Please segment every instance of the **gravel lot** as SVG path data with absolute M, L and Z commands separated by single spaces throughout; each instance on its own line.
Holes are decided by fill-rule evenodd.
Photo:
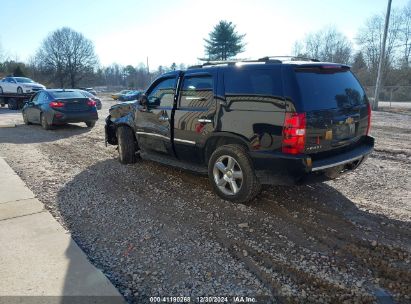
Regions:
M 411 112 L 401 113 L 374 112 L 372 131 L 377 140 L 376 150 L 361 168 L 334 181 L 316 185 L 293 187 L 266 187 L 261 195 L 248 205 L 227 203 L 213 194 L 206 178 L 143 160 L 133 165 L 121 165 L 117 160 L 117 152 L 113 146 L 104 147 L 104 119 L 110 105 L 115 102 L 103 96 L 103 109 L 99 112 L 100 120 L 93 129 L 86 128 L 84 124 L 71 124 L 47 132 L 39 126 L 24 126 L 19 115 L 16 128 L 0 128 L 0 153 L 64 227 L 70 230 L 75 241 L 85 251 L 92 263 L 103 271 L 130 303 L 149 303 L 149 296 L 192 296 L 192 301 L 201 296 L 233 296 L 259 297 L 260 302 L 305 302 L 411 303 Z M 0 121 L 7 110 L 0 108 Z

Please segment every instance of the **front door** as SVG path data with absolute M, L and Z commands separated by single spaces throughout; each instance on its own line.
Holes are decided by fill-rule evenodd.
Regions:
M 142 150 L 149 150 L 167 154 L 174 155 L 171 142 L 172 118 L 172 113 L 174 104 L 174 100 L 176 92 L 177 74 L 176 76 L 161 78 L 154 83 L 153 83 L 147 91 L 147 103 L 144 107 L 140 107 L 136 114 L 135 120 L 136 128 L 136 135 L 139 146 Z
M 216 74 L 192 72 L 188 71 L 184 76 L 179 96 L 179 100 L 174 117 L 174 146 L 178 159 L 195 163 L 201 163 L 203 159 L 202 149 L 208 136 L 214 131 L 215 127 L 216 102 L 214 97 L 215 95 Z

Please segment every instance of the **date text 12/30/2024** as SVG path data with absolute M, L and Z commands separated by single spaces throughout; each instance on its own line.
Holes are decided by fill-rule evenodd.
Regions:
M 220 297 L 216 296 L 210 296 L 192 297 L 176 296 L 178 297 L 169 296 L 165 297 L 156 296 L 148 298 L 151 303 L 257 303 L 257 299 L 253 297 L 241 296 L 236 296 L 228 297 L 224 296 Z

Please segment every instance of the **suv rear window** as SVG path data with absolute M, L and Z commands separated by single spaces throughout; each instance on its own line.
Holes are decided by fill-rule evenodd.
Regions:
M 366 96 L 364 91 L 358 81 L 349 70 L 339 70 L 326 71 L 319 69 L 296 69 L 296 78 L 300 90 L 303 107 L 305 111 L 314 110 L 330 109 L 339 108 L 345 108 L 363 104 L 366 102 Z
M 58 99 L 71 98 L 85 98 L 85 97 L 81 92 L 77 91 L 51 91 L 49 92 L 54 98 Z

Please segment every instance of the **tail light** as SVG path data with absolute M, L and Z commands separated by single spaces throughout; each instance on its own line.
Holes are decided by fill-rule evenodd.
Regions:
M 93 107 L 97 106 L 96 105 L 96 101 L 92 100 L 93 99 L 89 99 L 88 103 L 87 101 L 88 106 Z
M 367 106 L 368 116 L 368 127 L 367 125 L 366 135 L 369 135 L 370 130 L 371 126 L 371 106 L 369 102 Z
M 286 113 L 285 118 L 282 135 L 282 152 L 289 154 L 298 154 L 303 153 L 305 148 L 306 130 L 306 113 Z
M 60 108 L 64 107 L 64 103 L 60 101 L 53 101 L 49 103 L 49 106 L 53 108 Z

